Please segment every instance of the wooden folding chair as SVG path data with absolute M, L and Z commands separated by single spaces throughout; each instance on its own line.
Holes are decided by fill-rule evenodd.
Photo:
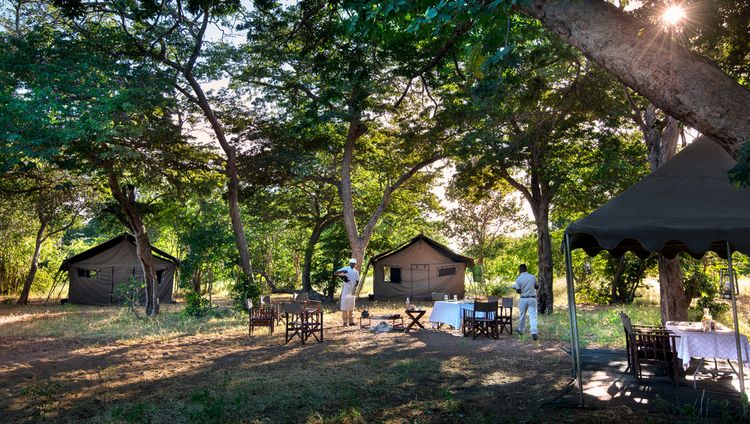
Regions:
M 498 321 L 500 328 L 499 332 L 501 333 L 505 330 L 507 330 L 509 334 L 513 335 L 513 298 L 508 297 L 504 297 L 501 301 L 499 310 Z
M 282 303 L 282 307 L 285 325 L 285 344 L 295 337 L 298 337 L 304 343 L 303 327 L 302 318 L 304 311 L 303 304 L 296 302 Z
M 463 336 L 472 335 L 475 340 L 479 335 L 483 335 L 488 338 L 499 339 L 498 314 L 498 302 L 481 302 L 475 301 L 473 310 L 464 309 L 464 323 Z
M 269 328 L 269 333 L 273 335 L 274 331 L 275 316 L 273 309 L 262 305 L 261 307 L 255 308 L 251 300 L 247 298 L 246 303 L 249 316 L 248 320 L 249 332 L 249 336 L 253 335 L 255 327 L 265 327 Z

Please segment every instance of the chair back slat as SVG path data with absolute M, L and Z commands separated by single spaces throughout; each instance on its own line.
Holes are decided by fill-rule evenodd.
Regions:
M 288 302 L 283 304 L 282 307 L 283 313 L 287 314 L 296 315 L 301 315 L 304 310 L 304 305 L 301 303 L 294 301 L 296 302 Z
M 487 313 L 492 312 L 497 313 L 498 303 L 497 301 L 493 302 L 484 302 L 474 301 L 474 312 L 480 312 Z
M 511 297 L 504 297 L 503 299 L 502 297 L 502 302 L 501 304 L 502 308 L 508 308 L 512 309 L 513 307 L 513 298 Z

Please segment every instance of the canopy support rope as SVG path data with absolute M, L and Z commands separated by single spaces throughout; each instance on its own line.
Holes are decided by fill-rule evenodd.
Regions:
M 564 248 L 565 252 L 567 289 L 568 299 L 568 307 L 571 330 L 571 354 L 573 362 L 573 374 L 578 388 L 579 396 L 579 406 L 584 407 L 583 387 L 579 348 L 579 339 L 575 298 L 575 289 L 573 279 L 573 274 L 570 241 L 567 231 L 564 236 L 565 240 Z

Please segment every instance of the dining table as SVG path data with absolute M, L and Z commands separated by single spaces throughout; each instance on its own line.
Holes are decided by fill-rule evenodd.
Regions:
M 439 327 L 444 324 L 449 325 L 455 329 L 459 329 L 462 327 L 463 319 L 463 310 L 473 310 L 474 306 L 473 300 L 449 300 L 445 301 L 436 301 L 433 306 L 429 319 L 430 322 Z
M 677 355 L 686 371 L 689 367 L 691 358 L 700 358 L 700 362 L 696 368 L 695 375 L 701 367 L 705 359 L 726 360 L 734 372 L 739 375 L 730 361 L 738 362 L 735 334 L 732 330 L 718 323 L 714 331 L 707 332 L 703 331 L 701 322 L 674 321 L 668 321 L 664 327 L 676 336 L 676 345 Z M 750 344 L 746 335 L 740 335 L 740 347 L 742 355 L 742 363 L 750 369 Z

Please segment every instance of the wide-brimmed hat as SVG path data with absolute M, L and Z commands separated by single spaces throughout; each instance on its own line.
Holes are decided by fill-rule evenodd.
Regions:
M 350 258 L 349 261 L 350 264 L 356 264 L 357 262 L 357 260 L 353 258 Z

